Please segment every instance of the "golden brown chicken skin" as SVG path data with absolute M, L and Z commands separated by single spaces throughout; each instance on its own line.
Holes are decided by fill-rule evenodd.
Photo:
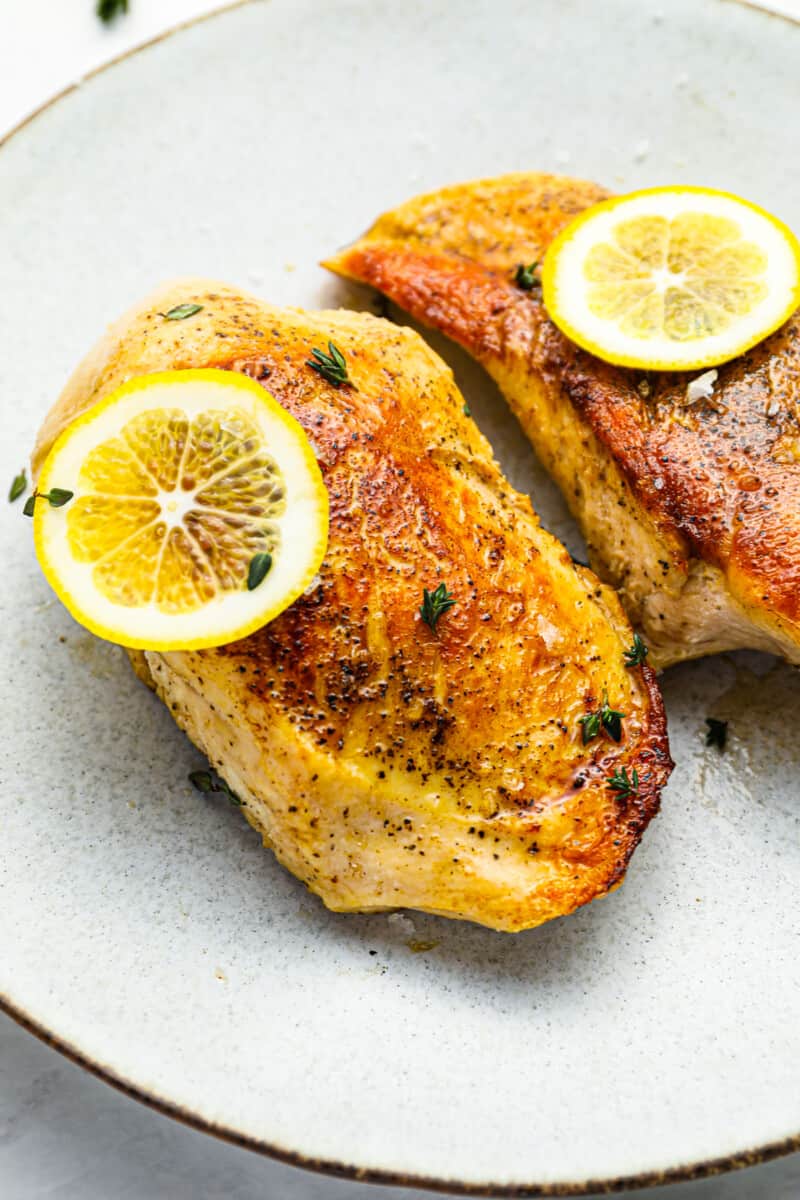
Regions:
M 412 200 L 380 218 L 363 238 L 327 262 L 333 270 L 376 287 L 423 322 L 444 332 L 469 350 L 495 378 L 546 467 L 558 482 L 588 542 L 592 566 L 617 588 L 633 622 L 643 628 L 657 666 L 721 650 L 746 647 L 770 650 L 800 663 L 800 316 L 795 315 L 783 328 L 742 357 L 722 367 L 711 398 L 689 404 L 687 384 L 700 373 L 646 373 L 610 366 L 572 344 L 548 319 L 539 288 L 524 292 L 513 280 L 516 266 L 540 261 L 550 241 L 576 214 L 609 195 L 595 184 L 540 174 L 518 174 L 451 187 Z
M 613 592 L 580 567 L 538 523 L 528 501 L 506 483 L 454 384 L 451 372 L 415 333 L 362 313 L 281 310 L 222 285 L 189 279 L 163 288 L 123 317 L 79 368 L 42 428 L 34 466 L 67 423 L 131 376 L 166 369 L 222 367 L 257 378 L 302 424 L 320 461 L 331 503 L 330 544 L 317 580 L 287 612 L 248 639 L 215 650 L 143 654 L 134 659 L 183 728 L 245 803 L 244 813 L 283 863 L 336 911 L 370 910 L 409 906 L 513 932 L 569 912 L 617 885 L 657 803 L 670 769 L 663 708 L 652 671 L 623 662 L 633 635 Z M 334 387 L 305 365 L 313 348 L 331 341 L 345 354 L 353 386 Z M 619 744 L 603 730 L 585 746 L 580 718 L 600 708 L 606 692 L 611 706 L 625 714 Z M 423 590 L 445 582 L 456 602 L 432 630 L 419 616 Z M 203 310 L 185 321 L 166 321 L 158 314 L 189 300 Z M 611 787 L 611 776 L 635 778 L 639 788 Z

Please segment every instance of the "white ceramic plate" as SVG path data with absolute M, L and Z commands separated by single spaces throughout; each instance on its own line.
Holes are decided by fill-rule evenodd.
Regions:
M 21 506 L 3 507 L 0 853 L 0 994 L 9 1010 L 101 1074 L 173 1114 L 289 1160 L 370 1177 L 467 1189 L 572 1191 L 700 1173 L 796 1147 L 800 1128 L 798 715 L 800 674 L 758 656 L 726 657 L 668 672 L 664 680 L 677 770 L 622 890 L 574 916 L 516 938 L 416 914 L 411 927 L 384 917 L 334 917 L 276 864 L 234 809 L 199 798 L 186 781 L 199 758 L 158 702 L 135 682 L 121 653 L 78 629 L 51 596 L 37 569 Z M 536 0 L 275 0 L 248 4 L 191 27 L 95 75 L 16 133 L 0 151 L 0 376 L 2 478 L 9 482 L 24 460 L 39 421 L 75 362 L 111 318 L 164 277 L 187 273 L 224 277 L 280 303 L 368 305 L 371 297 L 325 276 L 315 262 L 364 228 L 378 211 L 426 187 L 521 168 L 563 169 L 622 188 L 684 180 L 739 191 L 800 227 L 800 162 L 796 134 L 800 27 L 722 0 Z M 529 490 L 546 522 L 575 546 L 573 527 L 491 385 L 463 357 L 433 338 L 454 365 L 473 411 L 517 485 Z M 703 746 L 705 716 L 730 718 L 731 743 L 724 757 Z M 410 951 L 413 938 L 437 943 L 427 954 Z

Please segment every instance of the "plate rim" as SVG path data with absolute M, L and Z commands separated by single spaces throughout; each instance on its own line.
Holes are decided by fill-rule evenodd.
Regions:
M 362 1167 L 333 1159 L 316 1158 L 216 1122 L 123 1076 L 36 1020 L 5 993 L 0 993 L 0 1011 L 37 1039 L 117 1091 L 156 1112 L 197 1131 L 287 1165 L 356 1182 L 418 1189 L 446 1194 L 481 1197 L 565 1197 L 613 1194 L 683 1182 L 692 1182 L 773 1161 L 800 1150 L 800 1131 L 784 1138 L 728 1154 L 654 1171 L 567 1183 L 477 1183 L 375 1167 Z M 169 28 L 94 67 L 37 106 L 0 137 L 0 151 L 37 120 L 93 78 L 112 69 L 131 58 L 194 27 L 233 11 L 267 0 L 229 0 L 212 9 Z M 800 17 L 765 8 L 756 0 L 714 0 L 719 5 L 733 3 L 795 27 L 800 26 Z
M 476 1183 L 374 1167 L 363 1167 L 333 1159 L 316 1158 L 262 1139 L 209 1119 L 153 1091 L 141 1087 L 46 1028 L 11 1002 L 5 994 L 0 994 L 0 1009 L 26 1031 L 104 1083 L 148 1108 L 199 1132 L 207 1134 L 227 1143 L 294 1167 L 356 1182 L 418 1189 L 447 1194 L 489 1198 L 574 1197 L 619 1193 L 683 1182 L 691 1182 L 766 1163 L 800 1150 L 800 1134 L 729 1154 L 664 1169 L 608 1178 L 561 1183 Z

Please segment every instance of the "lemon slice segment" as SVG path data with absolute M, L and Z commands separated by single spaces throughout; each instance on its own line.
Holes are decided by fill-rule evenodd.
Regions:
M 57 440 L 43 466 L 36 491 L 43 495 L 55 487 L 75 493 L 69 503 L 53 508 L 42 497 L 34 507 L 34 539 L 38 559 L 48 582 L 75 618 L 95 634 L 128 647 L 163 651 L 217 646 L 244 637 L 276 617 L 308 587 L 323 560 L 328 538 L 328 497 L 314 453 L 301 426 L 257 382 L 234 372 L 211 369 L 168 372 L 140 377 L 124 385 L 71 424 Z
M 800 304 L 800 242 L 783 223 L 765 211 L 731 194 L 697 187 L 664 187 L 640 191 L 593 206 L 566 227 L 547 249 L 542 270 L 543 299 L 552 320 L 574 342 L 607 362 L 644 369 L 685 370 L 720 364 L 741 354 L 779 327 Z

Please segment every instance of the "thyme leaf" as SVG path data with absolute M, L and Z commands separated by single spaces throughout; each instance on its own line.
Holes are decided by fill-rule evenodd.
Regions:
M 51 488 L 50 492 L 38 494 L 43 498 L 47 500 L 51 507 L 58 508 L 63 506 L 73 498 L 74 494 L 72 491 L 59 488 Z
M 128 10 L 128 0 L 98 0 L 96 10 L 98 18 L 105 23 L 110 23 L 117 15 L 127 14 Z
M 158 313 L 166 320 L 174 321 L 186 319 L 203 310 L 204 306 L 193 302 L 187 302 L 173 307 L 165 313 Z
M 247 582 L 247 589 L 250 591 L 254 590 L 261 584 L 271 568 L 273 560 L 272 555 L 268 552 L 259 552 L 251 560 L 249 566 Z
M 13 503 L 27 490 L 27 477 L 24 467 L 19 474 L 13 479 L 9 492 L 8 497 L 9 502 Z
M 595 711 L 580 718 L 578 723 L 582 725 L 582 736 L 583 744 L 586 745 L 598 735 L 600 731 L 600 722 L 601 718 L 600 711 Z

